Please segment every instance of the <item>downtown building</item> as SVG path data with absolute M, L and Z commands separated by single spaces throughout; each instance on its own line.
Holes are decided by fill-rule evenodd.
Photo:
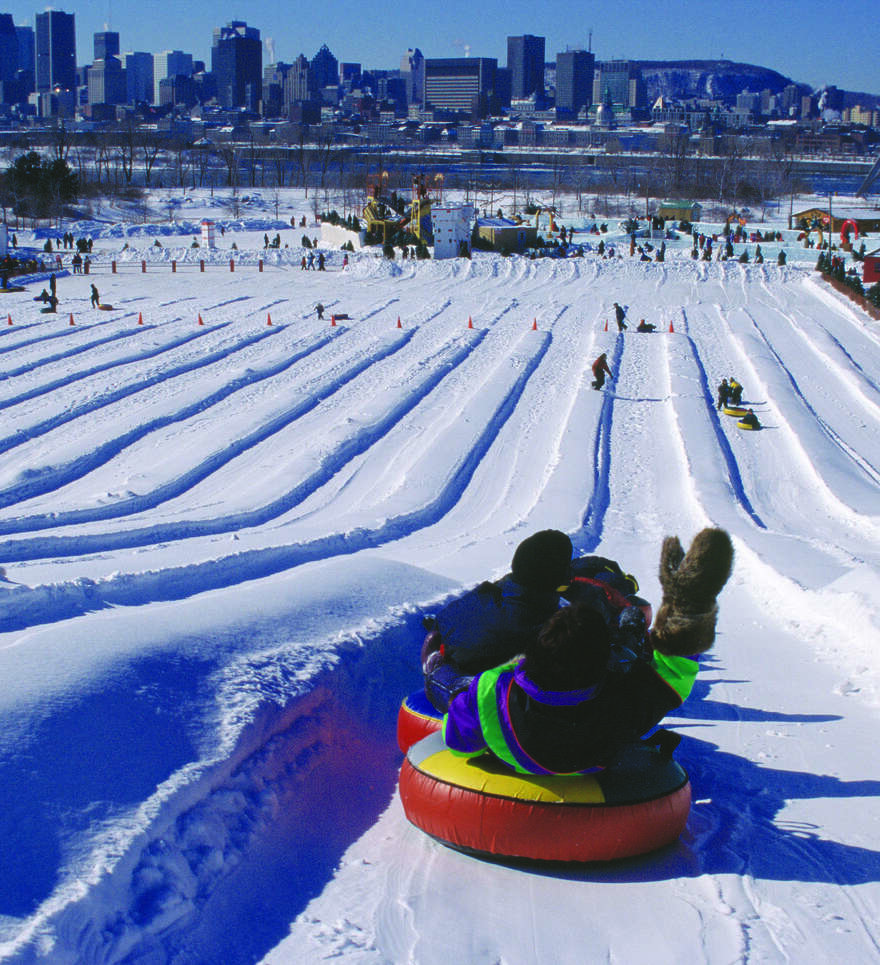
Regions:
M 247 26 L 244 21 L 233 21 L 225 26 L 214 30 L 211 57 L 211 68 L 216 84 L 217 99 L 221 107 L 228 109 L 243 108 L 254 113 L 259 112 L 263 81 L 262 46 L 259 29 Z
M 497 68 L 497 60 L 493 58 L 468 58 L 425 59 L 425 105 L 438 111 L 456 113 L 466 113 L 473 116 L 485 116 L 489 111 L 489 104 L 495 93 L 495 84 Z
M 556 114 L 576 119 L 581 110 L 589 107 L 592 103 L 595 56 L 590 52 L 582 50 L 559 52 L 556 57 Z
M 35 15 L 35 44 L 36 90 L 38 94 L 48 93 L 57 90 L 76 91 L 76 59 L 75 16 L 61 11 L 49 10 Z
M 507 67 L 511 74 L 511 100 L 521 100 L 534 96 L 540 99 L 544 94 L 544 74 L 545 38 L 529 35 L 507 37 Z

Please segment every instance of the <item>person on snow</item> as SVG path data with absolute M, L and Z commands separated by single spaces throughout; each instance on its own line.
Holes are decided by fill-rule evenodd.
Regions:
M 743 415 L 740 421 L 744 424 L 753 429 L 757 429 L 760 428 L 760 423 L 754 411 L 750 408 L 745 415 Z
M 613 376 L 607 362 L 607 357 L 606 353 L 602 353 L 592 364 L 592 371 L 594 379 L 591 386 L 598 391 L 603 387 L 606 373 L 613 381 Z
M 717 389 L 717 408 L 719 411 L 723 408 L 728 405 L 730 398 L 730 387 L 726 378 L 723 378 Z
M 318 257 L 318 271 L 325 271 L 325 256 L 323 252 L 319 252 Z
M 100 298 L 98 290 L 95 285 L 96 284 L 91 284 L 91 294 L 90 301 L 91 307 L 96 308 L 100 308 Z
M 733 377 L 731 377 L 728 383 L 729 387 L 729 399 L 730 403 L 736 406 L 741 405 L 742 401 L 743 386 Z
M 323 320 L 323 316 L 324 308 L 323 304 L 319 302 L 316 307 L 317 316 L 319 320 Z
M 423 643 L 422 658 L 426 694 L 438 710 L 445 711 L 453 694 L 467 686 L 473 675 L 498 665 L 522 652 L 541 626 L 561 605 L 559 589 L 571 581 L 572 544 L 569 536 L 557 530 L 543 530 L 530 535 L 518 545 L 513 555 L 510 573 L 495 582 L 486 581 L 424 620 L 425 629 L 429 631 Z
M 646 323 L 645 319 L 641 319 L 639 324 L 636 330 L 639 332 L 653 332 L 656 330 L 656 326 L 650 323 Z
M 489 752 L 517 773 L 546 774 L 573 774 L 593 771 L 609 764 L 622 747 L 639 739 L 689 696 L 699 667 L 693 657 L 708 650 L 714 641 L 718 595 L 732 572 L 733 548 L 728 534 L 719 528 L 700 531 L 685 556 L 677 537 L 667 537 L 661 550 L 660 571 L 663 600 L 654 630 L 644 633 L 644 615 L 638 606 L 623 607 L 616 629 L 599 608 L 581 600 L 557 611 L 525 648 L 525 657 L 483 672 L 452 697 L 442 723 L 443 740 L 455 756 L 472 757 Z M 644 648 L 622 664 L 616 658 L 616 636 L 625 622 L 635 638 L 642 632 Z
M 615 301 L 614 306 L 618 331 L 624 331 L 627 327 L 624 321 L 626 310 L 617 303 Z

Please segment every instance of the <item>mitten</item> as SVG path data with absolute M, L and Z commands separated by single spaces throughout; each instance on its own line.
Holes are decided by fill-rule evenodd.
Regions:
M 663 597 L 652 634 L 652 642 L 655 649 L 665 654 L 681 656 L 695 655 L 707 651 L 714 641 L 717 612 L 716 597 L 730 576 L 733 558 L 733 547 L 729 536 L 724 530 L 708 528 L 698 533 L 685 556 L 678 537 L 667 537 L 662 545 L 659 574 Z

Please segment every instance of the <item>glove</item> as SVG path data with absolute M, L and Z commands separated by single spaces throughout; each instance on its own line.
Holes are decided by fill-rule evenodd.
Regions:
M 730 576 L 733 558 L 733 547 L 729 536 L 725 530 L 708 528 L 698 533 L 686 555 L 677 537 L 667 537 L 663 543 L 660 560 L 659 577 L 663 592 L 663 597 L 652 634 L 652 642 L 655 649 L 669 655 L 688 656 L 706 652 L 714 642 L 717 613 L 716 597 Z

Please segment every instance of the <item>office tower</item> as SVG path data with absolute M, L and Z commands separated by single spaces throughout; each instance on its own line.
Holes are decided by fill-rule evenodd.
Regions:
M 511 73 L 511 98 L 516 99 L 526 98 L 533 94 L 540 96 L 544 94 L 544 72 L 545 38 L 529 35 L 507 37 L 508 52 L 507 57 L 507 66 Z
M 154 103 L 154 61 L 153 54 L 146 52 L 127 52 L 121 57 L 126 79 L 126 102 L 132 104 L 144 103 L 149 104 Z
M 214 30 L 211 62 L 217 88 L 218 103 L 226 109 L 245 108 L 251 111 L 258 111 L 262 90 L 262 46 L 259 29 L 247 26 L 244 21 L 233 21 L 225 26 Z
M 178 50 L 171 51 L 167 50 L 153 55 L 153 104 L 161 104 L 160 95 L 160 84 L 163 79 L 179 76 L 190 77 L 193 71 L 193 64 L 192 55 Z
M 493 58 L 450 58 L 446 59 L 426 59 L 425 64 L 425 100 L 427 105 L 436 109 L 473 114 L 485 114 L 488 100 L 494 93 L 497 60 Z
M 593 104 L 601 104 L 606 100 L 606 94 L 610 94 L 610 102 L 614 107 L 625 108 L 644 108 L 647 100 L 646 90 L 640 67 L 629 61 L 609 61 L 595 64 L 592 98 Z
M 74 90 L 76 86 L 76 63 L 75 16 L 61 11 L 50 10 L 35 15 L 36 88 L 38 92 L 48 92 L 57 87 L 66 90 Z
M 582 108 L 589 106 L 592 102 L 593 77 L 596 59 L 592 53 L 582 50 L 575 50 L 558 53 L 556 59 L 556 110 L 576 116 Z
M 320 49 L 310 63 L 311 80 L 312 90 L 316 92 L 325 87 L 339 85 L 339 65 L 337 59 L 325 44 Z
M 94 33 L 93 37 L 94 51 L 94 60 L 100 59 L 105 60 L 110 57 L 118 57 L 120 52 L 119 36 L 118 32 L 108 31 Z
M 413 103 L 420 104 L 424 102 L 425 67 L 425 59 L 420 50 L 416 49 L 408 49 L 401 59 L 400 74 L 406 85 L 406 101 L 408 105 Z

